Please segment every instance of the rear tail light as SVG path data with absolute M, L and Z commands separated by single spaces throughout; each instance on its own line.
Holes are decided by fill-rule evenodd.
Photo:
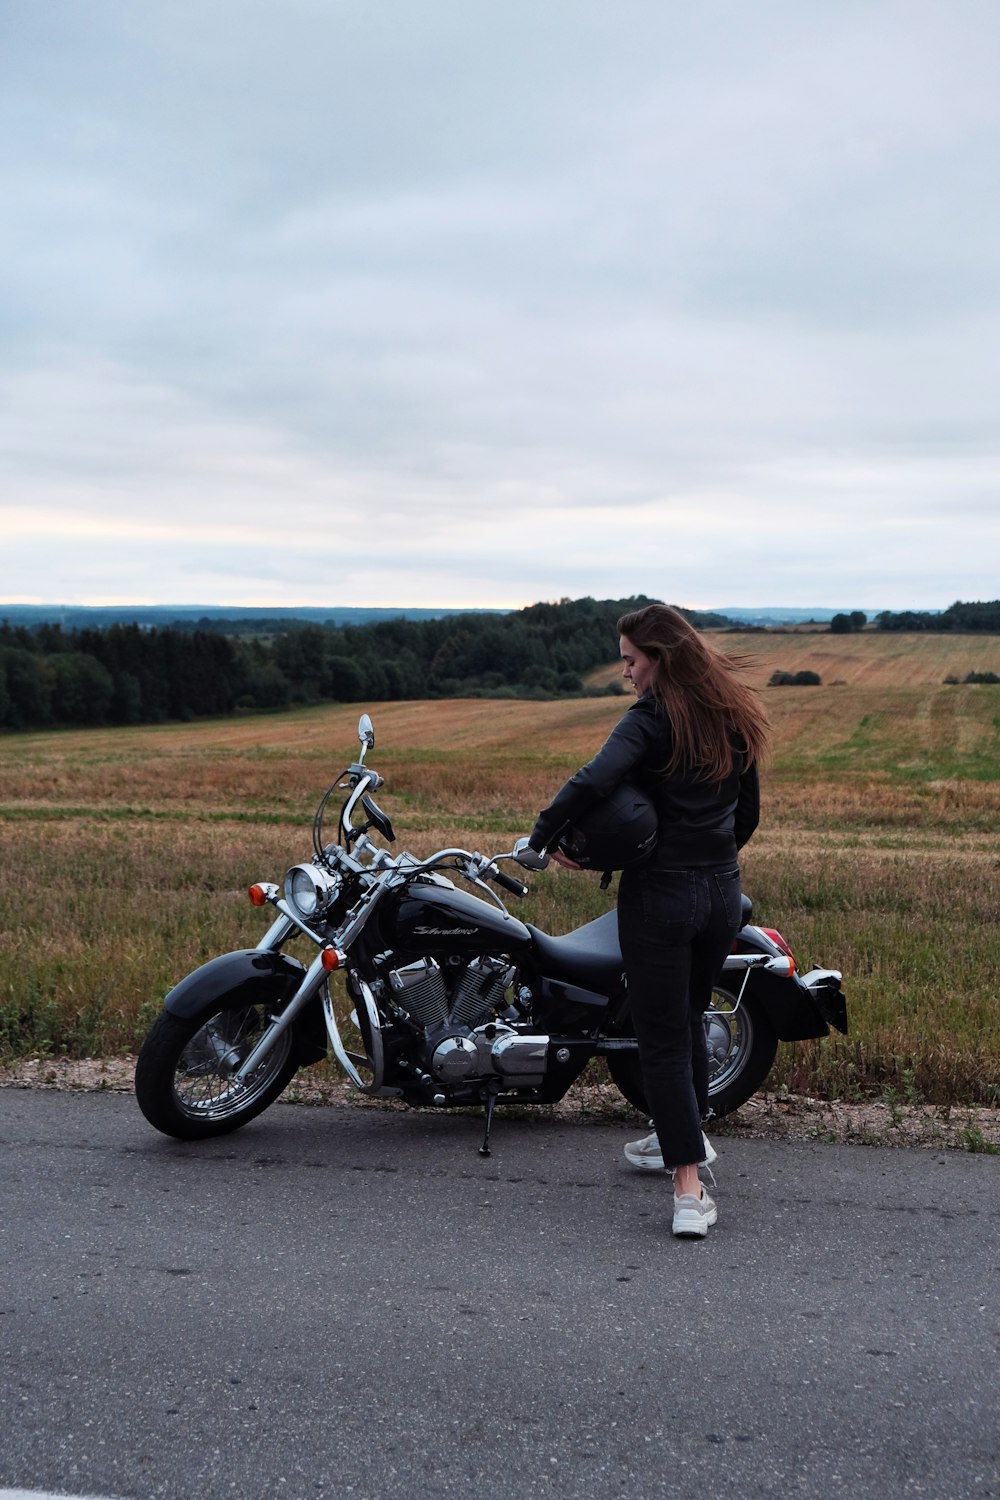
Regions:
M 790 972 L 794 972 L 795 968 L 795 958 L 792 950 L 786 941 L 777 930 L 765 927 L 759 928 L 778 948 L 783 953 L 788 957 L 791 962 L 791 967 Z

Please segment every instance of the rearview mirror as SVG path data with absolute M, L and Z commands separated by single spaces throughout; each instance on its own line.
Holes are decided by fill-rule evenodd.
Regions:
M 372 722 L 368 714 L 366 713 L 361 715 L 358 727 L 358 734 L 359 740 L 368 750 L 374 747 L 375 740 Z

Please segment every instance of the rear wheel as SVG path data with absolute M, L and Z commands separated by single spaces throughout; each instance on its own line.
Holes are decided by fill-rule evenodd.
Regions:
M 232 1075 L 249 1055 L 270 1022 L 270 1006 L 251 1005 L 222 1010 L 205 1019 L 185 1020 L 164 1011 L 148 1033 L 138 1056 L 135 1083 L 136 1099 L 146 1119 L 156 1128 L 179 1139 L 202 1139 L 234 1131 L 263 1111 L 282 1093 L 298 1067 L 290 1028 L 285 1031 L 249 1077 L 239 1082 Z
M 737 1008 L 736 997 L 718 985 L 713 991 L 712 1005 L 704 1017 L 709 1066 L 709 1106 L 716 1118 L 731 1113 L 750 1098 L 765 1080 L 773 1064 L 777 1049 L 777 1037 L 767 1016 L 755 1000 L 744 998 Z M 638 1054 L 611 1051 L 607 1058 L 610 1075 L 623 1096 L 641 1112 L 648 1113 Z

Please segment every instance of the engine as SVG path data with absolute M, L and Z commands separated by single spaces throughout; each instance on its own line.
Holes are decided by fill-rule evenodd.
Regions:
M 504 993 L 516 976 L 516 970 L 504 957 L 478 956 L 457 970 L 449 985 L 444 971 L 434 958 L 424 958 L 389 973 L 389 986 L 394 1001 L 424 1033 L 423 1063 L 433 1080 L 452 1087 L 500 1077 L 507 1088 L 538 1088 L 546 1074 L 548 1036 L 524 1034 L 496 1016 L 504 1013 Z
M 446 1025 L 452 1027 L 475 1027 L 500 1008 L 505 990 L 516 974 L 509 962 L 501 958 L 478 956 L 458 971 L 450 986 L 446 982 L 445 973 L 435 959 L 426 957 L 389 974 L 390 989 L 397 1005 L 408 1013 L 412 1020 L 424 1028 Z

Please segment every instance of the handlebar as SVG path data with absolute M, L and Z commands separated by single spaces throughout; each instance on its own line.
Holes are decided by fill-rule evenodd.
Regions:
M 365 874 L 364 868 L 355 861 L 366 854 L 372 858 L 369 874 L 377 868 L 386 873 L 394 866 L 397 878 L 412 878 L 419 870 L 430 872 L 444 865 L 453 865 L 470 881 L 481 886 L 502 907 L 502 903 L 484 882 L 489 881 L 521 899 L 529 894 L 529 888 L 521 881 L 506 875 L 497 868 L 496 860 L 517 858 L 517 849 L 528 840 L 519 840 L 514 853 L 489 857 L 454 848 L 440 850 L 422 861 L 405 854 L 393 858 L 383 851 L 375 849 L 367 838 L 367 829 L 374 825 L 383 837 L 394 840 L 391 822 L 371 799 L 370 792 L 383 785 L 383 778 L 373 769 L 364 764 L 365 754 L 374 742 L 374 733 L 364 715 L 358 730 L 363 745 L 359 759 L 346 768 L 327 790 L 318 807 L 313 823 L 313 846 L 318 859 L 326 862 L 329 853 L 322 838 L 323 813 L 332 795 L 338 788 L 349 788 L 348 795 L 340 811 L 339 829 L 343 847 L 333 846 L 358 874 Z M 364 807 L 369 822 L 364 829 L 354 827 L 353 816 L 359 803 Z M 529 849 L 529 869 L 539 857 Z M 543 856 L 538 868 L 544 868 L 548 858 Z

